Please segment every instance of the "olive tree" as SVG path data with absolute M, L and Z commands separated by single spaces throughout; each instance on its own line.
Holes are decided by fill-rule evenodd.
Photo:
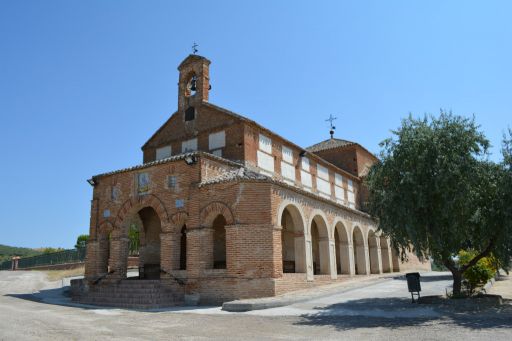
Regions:
M 438 117 L 426 116 L 420 120 L 409 116 L 396 131 L 392 131 L 393 136 L 381 143 L 380 161 L 371 168 L 367 177 L 369 213 L 378 219 L 380 229 L 391 238 L 394 247 L 405 257 L 405 250 L 413 251 L 420 256 L 440 260 L 453 274 L 453 295 L 460 295 L 462 275 L 482 258 L 492 253 L 504 266 L 508 266 L 511 242 L 510 211 L 504 203 L 505 197 L 510 195 L 510 167 L 488 161 L 489 142 L 473 120 L 442 111 Z M 459 264 L 456 257 L 459 251 L 465 249 L 472 249 L 476 255 L 465 264 Z M 505 160 L 506 149 L 510 144 L 505 138 L 504 147 Z

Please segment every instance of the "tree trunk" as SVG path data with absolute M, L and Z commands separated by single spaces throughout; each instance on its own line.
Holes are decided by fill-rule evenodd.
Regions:
M 452 269 L 453 283 L 453 297 L 457 297 L 461 295 L 462 277 L 462 273 L 459 271 L 453 271 Z
M 460 296 L 461 292 L 462 282 L 462 271 L 456 267 L 451 258 L 443 260 L 443 264 L 449 269 L 452 274 L 453 279 L 453 283 L 452 288 L 454 297 Z

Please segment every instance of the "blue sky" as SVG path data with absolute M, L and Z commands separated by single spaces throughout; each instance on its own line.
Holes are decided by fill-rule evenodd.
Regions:
M 308 146 L 329 137 L 326 119 L 330 114 L 338 116 L 336 137 L 359 142 L 373 152 L 379 152 L 378 144 L 409 114 L 438 113 L 441 107 L 460 115 L 475 116 L 493 145 L 494 160 L 499 160 L 499 146 L 503 132 L 512 124 L 512 20 L 512 2 L 502 1 L 160 1 L 4 1 L 0 1 L 0 142 L 3 148 L 0 175 L 2 180 L 0 244 L 35 247 L 44 246 L 73 247 L 77 234 L 88 233 L 91 189 L 85 180 L 92 175 L 141 163 L 141 146 L 177 108 L 177 66 L 189 53 L 193 41 L 200 45 L 199 52 L 211 60 L 211 102 L 247 116 L 299 145 Z

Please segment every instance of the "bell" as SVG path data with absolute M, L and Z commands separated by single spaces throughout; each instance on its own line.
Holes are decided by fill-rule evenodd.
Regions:
M 197 89 L 196 84 L 196 80 L 194 77 L 191 81 L 191 85 L 190 90 L 192 91 L 196 91 Z

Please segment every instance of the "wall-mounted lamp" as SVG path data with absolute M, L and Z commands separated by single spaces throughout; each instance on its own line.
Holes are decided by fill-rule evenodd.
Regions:
M 93 187 L 98 184 L 97 183 L 93 178 L 89 179 L 86 181 Z
M 192 165 L 196 163 L 197 162 L 197 158 L 193 155 L 189 155 L 185 157 L 184 160 L 187 165 Z

